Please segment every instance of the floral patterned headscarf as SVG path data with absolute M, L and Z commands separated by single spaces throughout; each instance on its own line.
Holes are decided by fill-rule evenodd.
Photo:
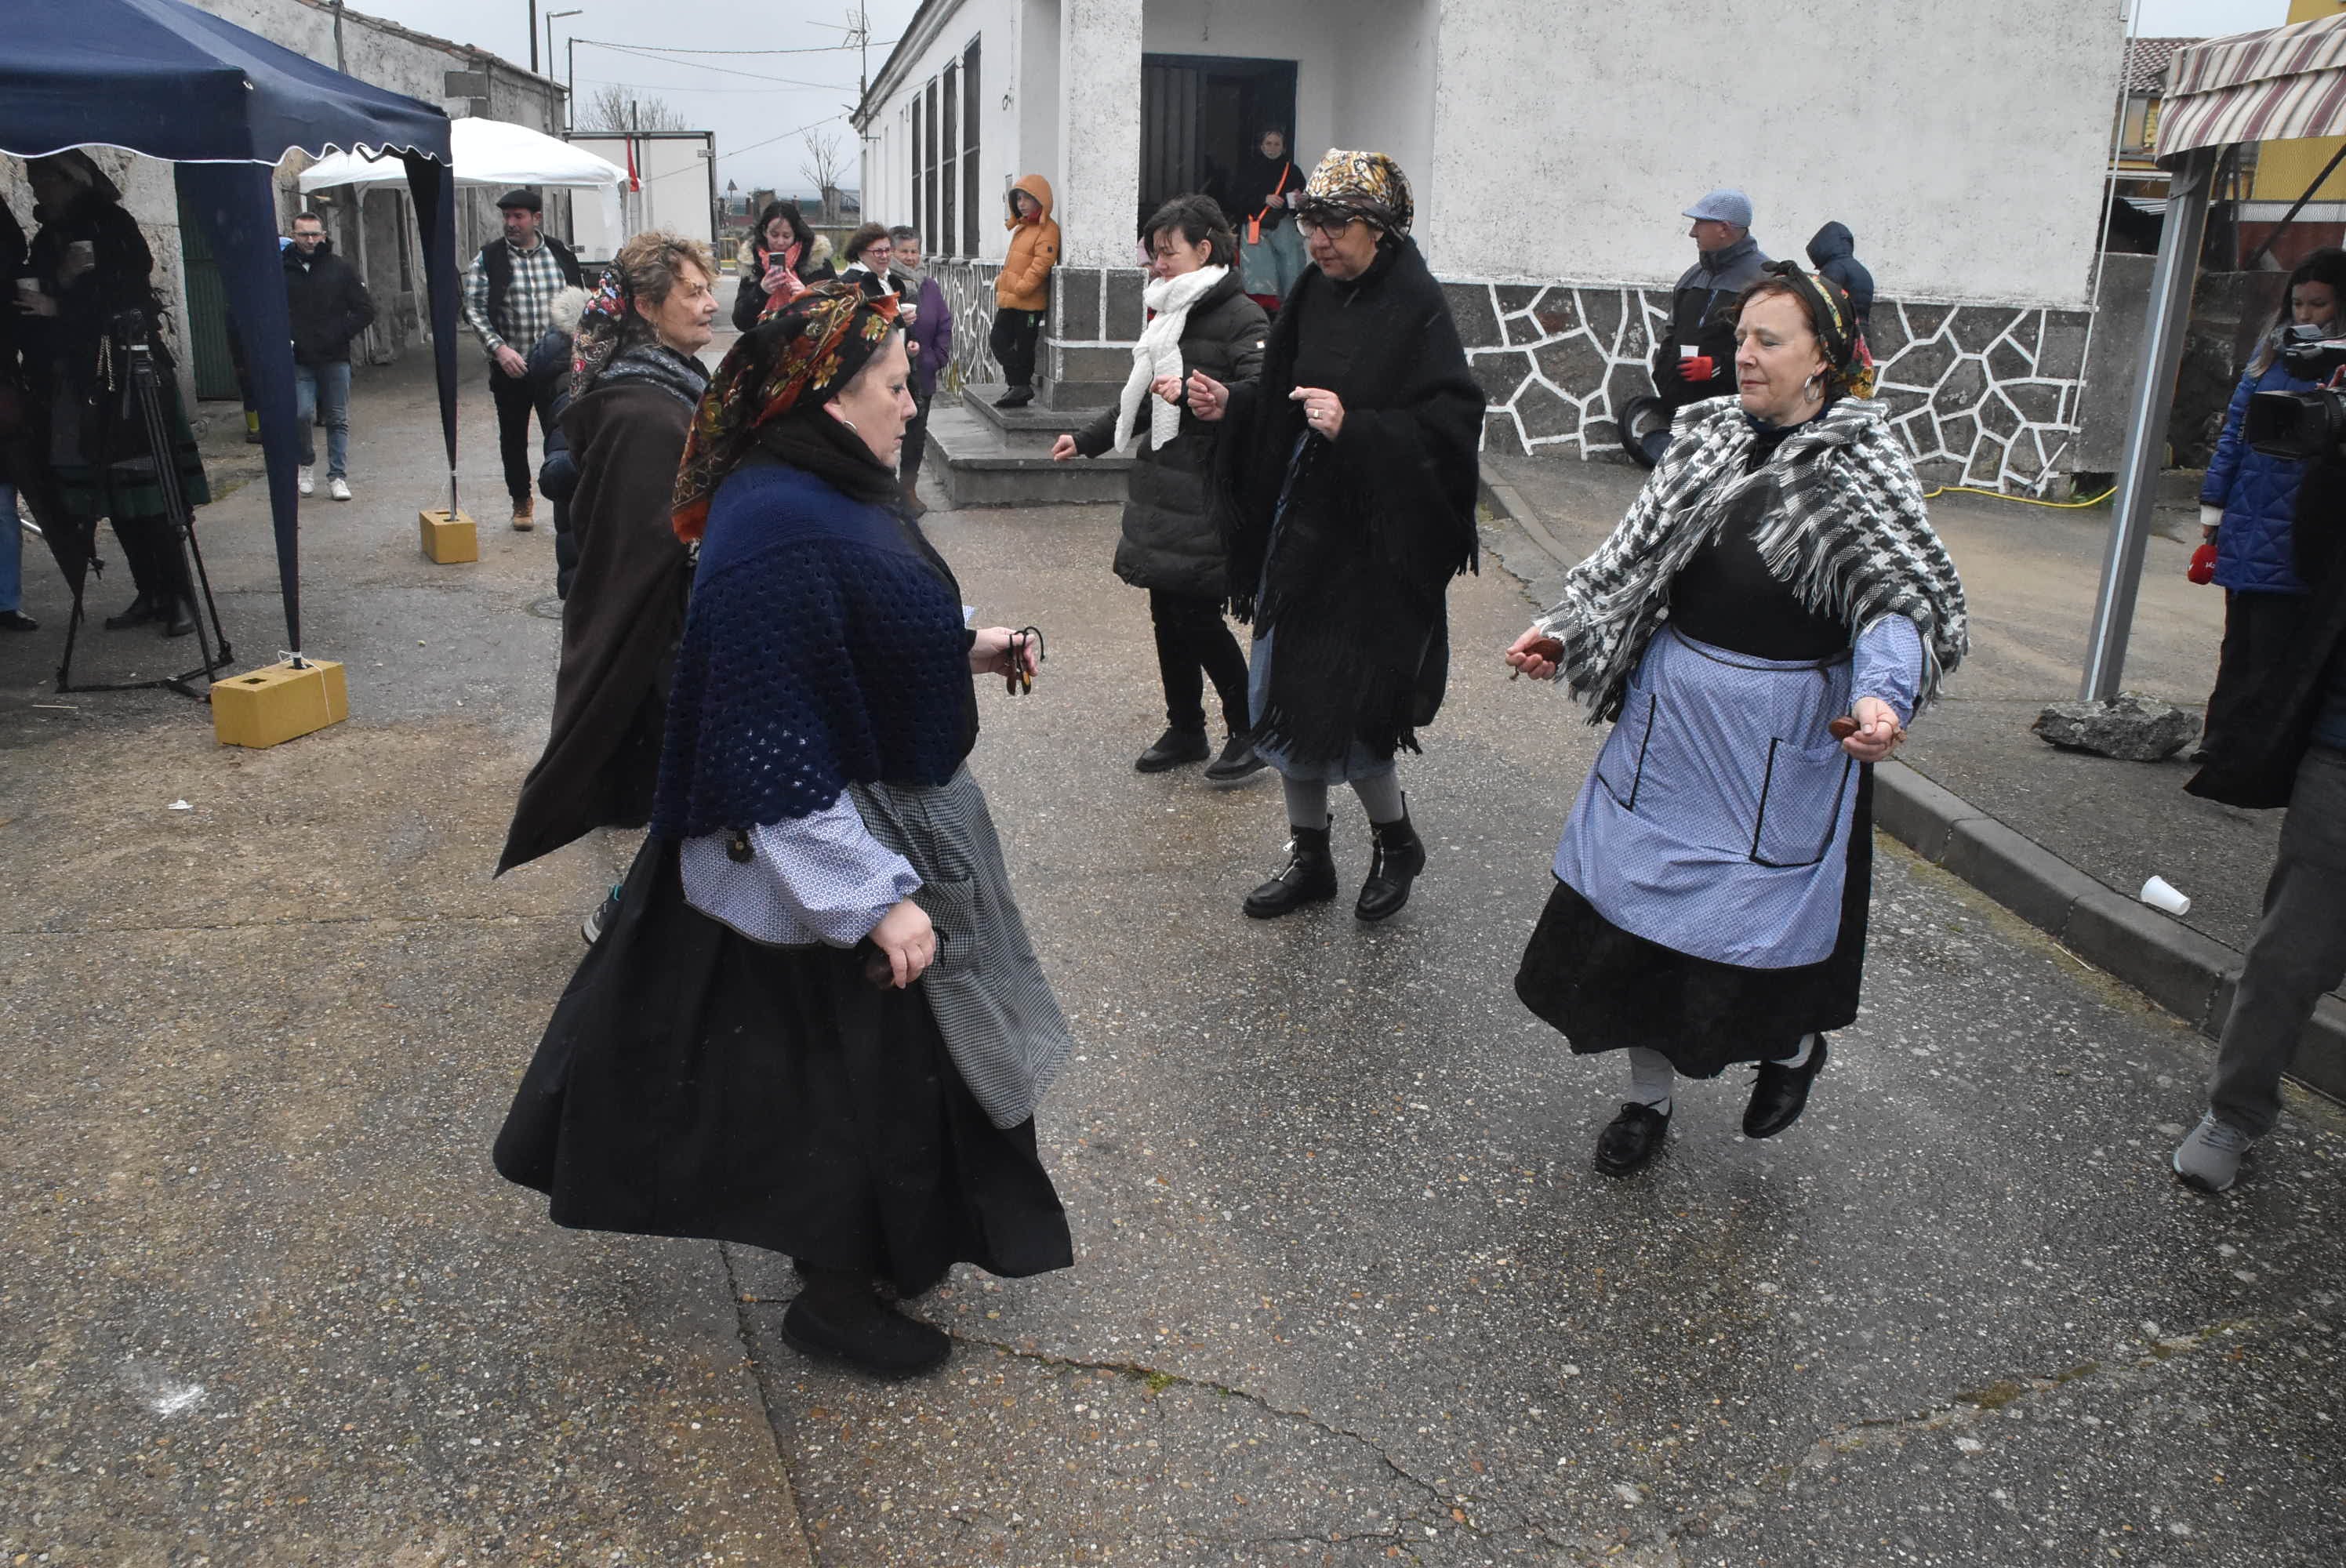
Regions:
M 898 296 L 870 299 L 854 284 L 826 281 L 770 311 L 738 341 L 711 379 L 694 413 L 673 496 L 672 524 L 678 537 L 689 543 L 701 537 L 717 488 L 749 453 L 757 429 L 796 409 L 817 409 L 842 389 L 886 343 L 897 325 Z
M 609 266 L 603 270 L 598 286 L 583 311 L 573 337 L 572 380 L 574 396 L 589 389 L 618 351 L 631 312 L 632 297 L 619 269 Z
M 1816 327 L 1820 345 L 1830 366 L 1829 378 L 1837 394 L 1863 399 L 1875 395 L 1875 364 L 1857 322 L 1854 308 L 1847 293 L 1836 281 L 1819 273 L 1810 273 L 1790 260 L 1769 263 L 1762 270 L 1764 275 L 1780 279 L 1802 300 Z
M 1380 152 L 1331 150 L 1325 155 L 1308 181 L 1299 210 L 1302 215 L 1337 219 L 1359 217 L 1396 238 L 1406 237 L 1413 220 L 1413 202 L 1407 178 L 1394 159 Z

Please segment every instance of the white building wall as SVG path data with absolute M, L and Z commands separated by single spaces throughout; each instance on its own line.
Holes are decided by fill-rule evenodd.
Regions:
M 1667 284 L 1694 258 L 1679 211 L 1709 187 L 1739 184 L 1755 200 L 1755 232 L 1770 254 L 1796 256 L 1822 221 L 1846 221 L 1883 292 L 1902 298 L 2084 308 L 2097 242 L 2104 167 L 2122 51 L 2120 6 L 2099 0 L 1884 0 L 1846 8 L 1771 0 L 1441 0 L 1428 244 L 1448 275 Z
M 1007 237 L 1001 221 L 1004 192 L 1023 167 L 1021 97 L 1039 97 L 1046 115 L 1056 114 L 1051 99 L 1016 72 L 1026 14 L 1035 8 L 1035 0 L 967 0 L 932 23 L 911 54 L 892 57 L 878 87 L 886 91 L 865 130 L 861 175 L 866 219 L 892 224 L 913 221 L 916 207 L 913 169 L 918 153 L 912 137 L 911 107 L 949 63 L 961 59 L 973 39 L 982 40 L 979 92 L 980 175 L 973 195 L 978 203 L 980 259 L 998 262 L 1006 253 Z M 963 249 L 958 205 L 954 234 L 923 236 L 931 256 L 959 256 Z M 1044 172 L 1056 174 L 1056 162 Z

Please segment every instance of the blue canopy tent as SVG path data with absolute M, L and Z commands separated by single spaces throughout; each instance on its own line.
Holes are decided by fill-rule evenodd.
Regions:
M 0 150 L 29 158 L 76 147 L 111 147 L 176 163 L 179 194 L 205 224 L 220 271 L 259 411 L 290 650 L 301 650 L 296 478 L 299 439 L 288 302 L 280 255 L 271 171 L 288 151 L 358 150 L 402 158 L 415 203 L 426 275 L 442 418 L 453 485 L 456 454 L 455 344 L 459 280 L 454 256 L 454 187 L 448 118 L 440 107 L 370 86 L 178 0 L 0 0 Z

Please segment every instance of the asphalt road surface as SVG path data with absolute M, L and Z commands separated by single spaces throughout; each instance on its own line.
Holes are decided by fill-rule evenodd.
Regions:
M 1162 722 L 1144 597 L 1111 577 L 1112 509 L 933 514 L 932 528 L 985 621 L 1043 626 L 1051 657 L 1031 697 L 984 686 L 977 756 L 1027 914 L 1080 1043 L 1039 1124 L 1077 1239 L 1072 1272 L 1018 1282 L 960 1271 L 918 1308 L 960 1340 L 940 1377 L 882 1386 L 810 1366 L 779 1341 L 787 1265 L 743 1248 L 560 1232 L 486 1158 L 515 1079 L 580 950 L 576 923 L 632 850 L 601 839 L 490 881 L 515 789 L 544 738 L 556 645 L 550 537 L 503 529 L 484 406 L 471 403 L 466 499 L 495 524 L 477 566 L 423 563 L 413 514 L 438 496 L 427 400 L 407 372 L 361 382 L 351 504 L 311 505 L 305 651 L 348 661 L 352 720 L 268 752 L 216 748 L 200 708 L 171 696 L 53 693 L 59 590 L 28 556 L 38 635 L 0 642 L 0 1040 L 10 1044 L 0 1207 L 0 1562 L 65 1564 L 962 1563 L 2309 1564 L 2346 1553 L 2340 1392 L 2346 1118 L 2301 1099 L 2224 1200 L 2180 1189 L 2163 1157 L 2197 1111 L 2208 1044 L 1892 844 L 1880 845 L 1865 1016 L 1840 1038 L 1806 1119 L 1770 1144 L 1739 1138 L 1744 1074 L 1683 1088 L 1668 1153 L 1627 1183 L 1588 1168 L 1623 1069 L 1575 1056 L 1513 1000 L 1508 978 L 1548 886 L 1554 837 L 1598 737 L 1546 689 L 1508 681 L 1497 653 L 1528 618 L 1522 585 L 1494 560 L 1455 587 L 1450 704 L 1402 774 L 1432 861 L 1406 913 L 1372 930 L 1348 912 L 1369 849 L 1356 802 L 1338 804 L 1339 903 L 1266 925 L 1239 917 L 1239 897 L 1280 858 L 1278 789 L 1130 770 Z M 206 539 L 242 665 L 267 662 L 282 638 L 258 488 L 209 509 Z M 93 659 L 118 674 L 167 662 L 148 633 L 92 634 Z

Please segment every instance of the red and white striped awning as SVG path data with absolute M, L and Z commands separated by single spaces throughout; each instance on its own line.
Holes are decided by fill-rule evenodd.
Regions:
M 2211 40 L 2177 54 L 2159 110 L 2156 156 L 2165 164 L 2193 149 L 2234 144 L 2346 134 L 2346 13 L 2333 16 Z

